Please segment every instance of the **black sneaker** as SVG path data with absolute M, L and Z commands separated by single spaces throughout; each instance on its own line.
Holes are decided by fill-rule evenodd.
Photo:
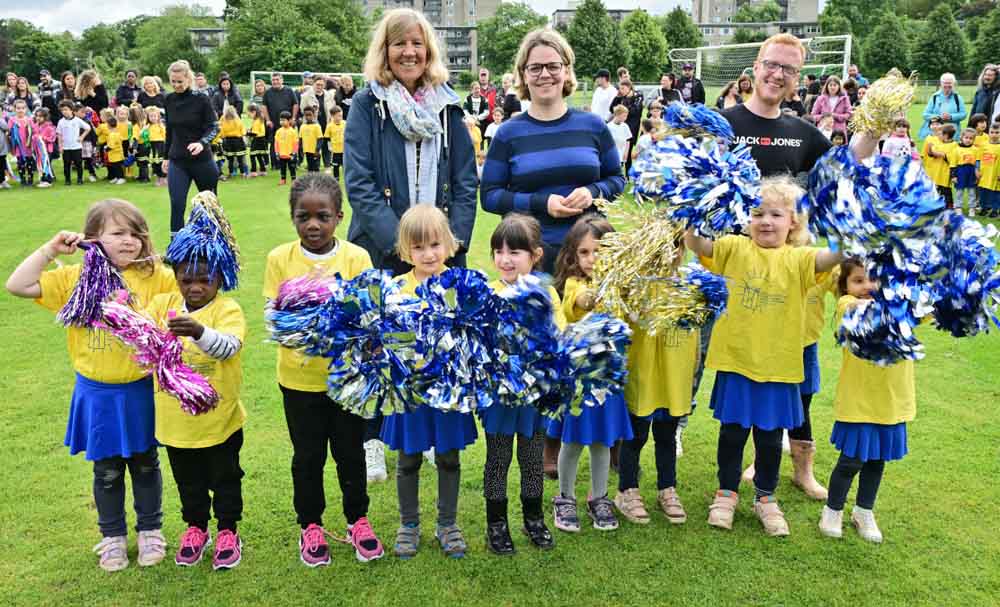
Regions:
M 502 520 L 494 522 L 488 524 L 486 542 L 488 548 L 492 553 L 503 556 L 513 555 L 515 550 L 507 521 Z
M 593 527 L 598 530 L 613 530 L 618 529 L 619 523 L 617 519 L 614 515 L 614 510 L 613 503 L 605 496 L 603 497 L 588 501 L 587 510 L 589 515 L 593 522 Z
M 529 537 L 531 541 L 537 548 L 545 550 L 550 549 L 554 547 L 554 540 L 543 519 L 536 519 L 530 520 L 526 519 L 524 522 L 523 532 Z

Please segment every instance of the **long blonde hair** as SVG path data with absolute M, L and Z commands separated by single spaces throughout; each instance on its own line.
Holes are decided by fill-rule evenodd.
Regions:
M 388 51 L 390 45 L 402 39 L 410 28 L 416 25 L 420 28 L 426 53 L 426 67 L 419 84 L 423 86 L 436 86 L 447 82 L 449 75 L 444 64 L 433 27 L 422 13 L 408 8 L 397 8 L 386 12 L 374 30 L 364 63 L 363 72 L 366 80 L 375 81 L 384 86 L 388 86 L 396 79 L 389 66 Z
M 83 71 L 77 80 L 75 94 L 78 99 L 83 100 L 87 98 L 94 93 L 99 79 L 97 72 L 91 68 Z

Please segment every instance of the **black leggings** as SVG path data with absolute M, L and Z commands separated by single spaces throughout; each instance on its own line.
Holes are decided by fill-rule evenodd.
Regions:
M 814 394 L 801 394 L 801 398 L 803 411 L 803 423 L 798 427 L 788 431 L 789 438 L 792 440 L 813 441 L 810 413 L 810 405 Z
M 483 487 L 486 500 L 498 501 L 507 499 L 507 481 L 509 469 L 513 458 L 514 435 L 509 435 L 486 433 L 487 448 Z M 540 431 L 529 438 L 517 434 L 517 457 L 521 480 L 521 498 L 541 498 L 543 491 L 542 457 L 544 442 L 544 433 Z
M 864 462 L 856 458 L 849 457 L 841 453 L 830 479 L 827 505 L 831 510 L 842 511 L 855 475 L 860 475 L 856 499 L 856 505 L 865 509 L 873 509 L 883 474 L 885 464 L 885 460 L 871 460 Z
M 186 202 L 191 183 L 195 182 L 198 192 L 209 190 L 216 193 L 219 176 L 219 171 L 210 152 L 206 151 L 197 157 L 188 159 L 171 159 L 168 168 L 167 178 L 171 209 L 170 226 L 171 233 L 175 233 L 181 229 L 185 223 Z
M 777 488 L 782 451 L 782 441 L 783 429 L 764 430 L 753 426 L 752 430 L 755 448 L 755 469 L 754 484 L 757 496 L 772 495 Z M 751 432 L 751 428 L 744 428 L 739 423 L 721 424 L 718 442 L 717 457 L 719 486 L 721 489 L 738 492 L 743 466 L 743 452 L 745 444 Z
M 950 209 L 954 208 L 954 204 L 952 188 L 949 186 L 944 186 L 938 185 L 937 188 L 938 193 L 944 198 L 946 205 L 946 209 Z
M 676 486 L 676 431 L 679 418 L 671 417 L 665 421 L 654 421 L 630 415 L 634 438 L 622 441 L 619 459 L 619 491 L 638 488 L 638 470 L 641 451 L 647 442 L 651 428 L 654 437 L 655 461 L 657 473 L 657 489 L 661 490 Z

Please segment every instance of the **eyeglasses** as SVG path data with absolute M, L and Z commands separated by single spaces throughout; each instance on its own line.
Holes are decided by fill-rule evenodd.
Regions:
M 538 63 L 526 65 L 524 69 L 530 76 L 537 77 L 541 75 L 543 68 L 551 75 L 555 75 L 559 73 L 565 65 L 561 62 L 553 62 L 549 63 L 543 64 Z
M 759 62 L 767 72 L 773 72 L 780 69 L 785 76 L 790 77 L 796 77 L 800 72 L 800 68 L 790 65 L 783 64 L 767 60 L 760 60 Z

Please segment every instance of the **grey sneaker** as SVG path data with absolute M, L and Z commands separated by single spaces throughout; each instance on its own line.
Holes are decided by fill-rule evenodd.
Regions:
M 560 494 L 553 497 L 554 513 L 554 524 L 557 529 L 567 532 L 575 533 L 580 531 L 580 524 L 577 509 L 577 504 L 575 499 L 565 497 Z
M 460 558 L 464 557 L 467 550 L 467 546 L 460 528 L 456 525 L 437 527 L 435 535 L 440 545 L 446 556 L 450 558 Z
M 94 547 L 93 551 L 99 555 L 99 566 L 106 571 L 111 572 L 119 571 L 124 569 L 128 566 L 127 547 L 127 541 L 126 536 L 116 536 L 112 537 L 104 537 L 101 542 Z
M 612 501 L 605 496 L 588 501 L 587 509 L 589 515 L 593 521 L 593 527 L 598 530 L 605 530 L 603 531 L 615 530 L 619 527 L 619 523 L 614 514 L 614 509 Z

